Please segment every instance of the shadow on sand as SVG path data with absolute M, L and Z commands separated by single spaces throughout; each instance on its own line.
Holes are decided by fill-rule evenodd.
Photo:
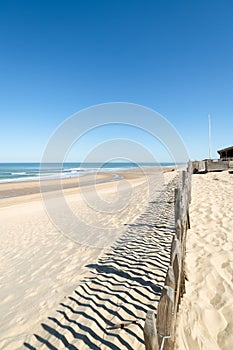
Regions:
M 55 350 L 60 349 L 69 349 L 73 350 L 84 349 L 115 349 L 115 350 L 144 348 L 143 331 L 144 322 L 148 309 L 156 311 L 169 263 L 171 243 L 174 232 L 174 206 L 173 201 L 176 178 L 166 188 L 166 201 L 151 201 L 144 213 L 138 218 L 134 224 L 127 225 L 127 229 L 120 239 L 116 241 L 110 252 L 101 257 L 96 264 L 87 265 L 90 271 L 89 277 L 84 279 L 73 293 L 62 301 L 54 314 L 46 322 L 41 324 L 41 332 L 31 337 L 31 342 L 24 342 L 24 348 L 34 350 L 39 348 Z

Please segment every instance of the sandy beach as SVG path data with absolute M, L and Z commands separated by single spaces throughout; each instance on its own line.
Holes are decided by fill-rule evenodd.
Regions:
M 186 292 L 180 306 L 176 339 L 176 349 L 183 350 L 231 350 L 233 347 L 233 305 L 232 301 L 233 295 L 233 237 L 232 233 L 233 219 L 232 207 L 233 201 L 232 197 L 233 179 L 233 175 L 228 173 L 228 170 L 220 173 L 197 174 L 192 176 L 192 200 L 190 210 L 191 228 L 188 232 L 187 239 L 186 267 L 188 279 L 186 283 Z
M 122 348 L 121 342 L 135 343 L 134 349 L 142 349 L 142 321 L 150 304 L 159 299 L 158 292 L 162 286 L 155 286 L 162 283 L 166 273 L 166 267 L 169 262 L 169 247 L 172 237 L 171 223 L 160 228 L 161 219 L 170 213 L 170 221 L 173 214 L 173 184 L 170 190 L 169 198 L 162 195 L 164 186 L 161 182 L 161 174 L 148 169 L 146 173 L 133 170 L 117 174 L 125 178 L 112 182 L 91 184 L 92 178 L 81 179 L 88 184 L 82 187 L 73 186 L 74 179 L 64 180 L 64 197 L 71 211 L 83 221 L 88 221 L 89 231 L 75 232 L 76 236 L 68 237 L 53 225 L 45 210 L 40 193 L 37 193 L 37 183 L 14 183 L 14 190 L 21 192 L 26 190 L 27 194 L 1 199 L 0 217 L 1 225 L 1 300 L 0 349 L 40 348 L 44 344 L 45 348 L 50 348 L 43 342 L 38 339 L 49 339 L 52 335 L 41 327 L 52 317 L 61 303 L 74 293 L 76 298 L 85 281 L 92 281 L 88 287 L 94 294 L 93 298 L 86 298 L 76 313 L 85 312 L 84 306 L 97 309 L 97 298 L 100 312 L 108 318 L 112 302 L 116 311 L 111 325 L 126 322 L 134 322 L 132 327 L 136 327 L 136 334 L 129 328 L 121 339 L 114 329 L 114 335 L 108 334 L 102 319 L 100 323 L 107 340 L 101 348 L 108 348 L 106 344 L 114 338 L 117 344 L 115 349 Z M 115 212 L 97 211 L 91 207 L 97 200 L 93 193 L 97 194 L 103 203 L 127 202 L 121 207 L 116 207 Z M 91 309 L 82 322 L 84 329 L 79 329 L 80 339 L 74 338 L 71 343 L 79 342 L 87 336 L 91 318 Z M 91 343 L 102 337 L 97 326 L 95 339 L 93 333 L 98 322 L 95 313 L 95 319 L 89 335 Z M 118 297 L 131 305 L 126 316 L 124 306 L 119 315 L 117 312 Z M 119 244 L 124 248 L 124 256 L 120 256 L 111 247 L 116 239 L 122 239 Z M 107 274 L 108 280 L 102 283 L 102 290 L 97 292 L 93 286 L 104 277 L 103 272 Z M 165 185 L 174 179 L 176 172 L 164 172 Z M 101 258 L 103 263 L 111 259 L 111 269 L 102 271 Z M 113 260 L 119 264 L 118 269 L 124 271 L 123 275 L 115 275 Z M 144 244 L 149 256 L 137 251 L 138 244 Z M 117 235 L 106 234 L 106 227 L 117 228 Z M 112 286 L 111 301 L 106 297 L 109 282 Z M 153 265 L 150 255 L 157 254 L 158 266 Z M 7 192 L 12 189 L 10 184 L 4 184 L 0 190 Z M 77 345 L 73 349 L 89 349 L 87 343 L 83 342 L 81 346 Z M 60 318 L 56 318 L 58 323 L 65 320 L 64 310 L 60 311 Z M 52 346 L 58 349 L 67 348 L 63 342 L 56 340 L 60 344 Z M 154 238 L 156 215 L 160 209 L 160 214 L 157 218 L 157 237 Z M 71 298 L 66 306 L 71 311 L 75 302 Z M 100 180 L 111 178 L 112 174 L 101 174 Z M 66 321 L 68 324 L 62 328 L 66 333 L 71 321 Z M 144 262 L 140 260 L 140 254 L 148 258 Z M 144 221 L 132 226 L 138 218 Z M 155 245 L 155 251 L 151 251 L 152 240 Z M 127 301 L 127 293 L 132 289 L 128 297 L 133 299 Z M 143 215 L 149 207 L 150 214 Z M 93 236 L 97 229 L 100 234 Z M 159 278 L 157 282 L 153 282 L 155 277 Z M 137 305 L 131 306 L 136 299 Z M 52 197 L 56 200 L 56 192 Z M 94 201 L 88 203 L 86 199 Z M 162 207 L 169 204 L 169 208 Z M 96 271 L 101 273 L 96 276 Z M 147 288 L 147 293 L 142 292 Z M 148 186 L 149 182 L 154 186 Z M 32 334 L 38 334 L 37 338 Z

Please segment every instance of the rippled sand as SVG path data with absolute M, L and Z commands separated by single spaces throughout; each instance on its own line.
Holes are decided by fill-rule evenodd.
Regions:
M 0 349 L 22 349 L 22 343 L 30 343 L 34 333 L 40 334 L 41 325 L 55 312 L 59 304 L 79 286 L 84 277 L 88 278 L 92 272 L 92 268 L 102 256 L 108 255 L 110 245 L 124 233 L 127 225 L 133 223 L 147 208 L 150 200 L 155 199 L 161 195 L 161 173 L 147 170 L 147 176 L 137 171 L 124 172 L 124 180 L 83 187 L 82 191 L 78 188 L 68 188 L 64 190 L 66 202 L 71 212 L 88 225 L 79 230 L 73 229 L 70 237 L 54 226 L 45 210 L 39 194 L 32 194 L 9 199 L 2 199 L 0 211 L 1 231 L 0 250 L 1 248 L 0 267 L 1 284 L 0 295 L 1 302 L 0 311 Z M 115 211 L 109 213 L 104 209 L 108 203 L 116 204 Z M 124 294 L 125 288 L 131 288 L 128 284 L 124 288 L 120 276 L 115 283 L 121 285 L 120 292 Z M 164 180 L 168 182 L 175 176 L 175 172 L 167 172 Z M 52 200 L 56 210 L 56 192 L 48 200 Z M 112 234 L 105 229 L 109 227 L 117 229 Z M 96 308 L 95 297 L 93 302 L 89 300 L 90 306 Z M 90 322 L 88 316 L 85 320 L 84 330 Z M 151 212 L 151 219 L 153 223 L 155 213 Z M 63 224 L 62 210 L 59 217 Z M 127 243 L 127 234 L 122 245 Z M 131 294 L 134 299 L 141 296 Z M 113 297 L 112 302 L 117 302 L 117 298 Z M 134 307 L 130 307 L 129 316 L 132 311 Z M 99 200 L 104 205 L 101 209 Z M 169 256 L 169 248 L 165 253 Z M 147 294 L 151 299 L 153 294 Z M 142 302 L 145 296 L 141 294 Z M 159 277 L 161 272 L 156 270 Z M 147 227 L 143 228 L 146 234 Z M 151 241 L 147 241 L 148 247 Z M 162 273 L 165 277 L 165 269 Z M 145 217 L 144 222 L 148 223 Z M 140 276 L 140 268 L 138 272 Z M 101 312 L 105 312 L 100 308 Z

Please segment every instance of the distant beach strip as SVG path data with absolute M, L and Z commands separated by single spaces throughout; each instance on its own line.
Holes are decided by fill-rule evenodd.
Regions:
M 64 163 L 62 168 L 57 164 L 52 164 L 45 167 L 48 169 L 40 169 L 40 163 L 0 163 L 0 199 L 29 195 L 40 193 L 41 189 L 40 184 L 41 179 L 47 183 L 43 187 L 43 192 L 48 192 L 58 190 L 58 185 L 62 180 L 62 188 L 66 189 L 91 185 L 108 182 L 113 182 L 124 178 L 124 170 L 129 170 L 145 168 L 147 169 L 152 168 L 168 167 L 168 168 L 177 166 L 173 163 L 161 163 L 163 164 L 142 163 L 138 164 L 134 163 L 120 163 L 108 163 L 103 165 L 100 163 Z
M 15 187 L 11 182 L 9 187 L 9 181 L 7 184 L 5 183 L 2 184 L 3 189 L 0 189 L 0 199 L 6 198 L 15 197 L 26 195 L 40 193 L 41 191 L 40 184 L 38 180 L 33 181 L 25 181 L 25 184 L 15 182 Z M 91 180 L 90 181 L 90 177 L 85 181 L 80 182 L 78 178 L 72 178 L 72 181 L 62 181 L 62 189 L 66 189 L 91 185 L 108 182 L 116 181 L 124 178 L 124 176 L 116 173 L 101 173 L 100 175 L 96 174 L 95 179 Z M 48 192 L 57 190 L 58 186 L 58 180 L 47 180 L 47 184 L 43 188 L 43 192 Z
M 129 170 L 135 168 L 158 167 L 176 166 L 176 163 L 143 163 L 121 162 L 97 163 L 83 163 L 79 162 L 73 163 L 64 163 L 63 164 L 57 163 L 44 164 L 38 163 L 0 163 L 0 183 L 5 182 L 15 182 L 24 181 L 39 180 L 43 179 L 47 180 L 61 178 L 70 178 L 84 175 L 89 174 L 95 172 L 109 172 L 125 170 Z

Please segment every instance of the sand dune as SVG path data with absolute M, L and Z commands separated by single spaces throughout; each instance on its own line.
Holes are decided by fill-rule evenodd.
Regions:
M 54 227 L 46 213 L 42 203 L 38 197 L 25 196 L 22 203 L 15 205 L 6 201 L 7 206 L 0 209 L 1 231 L 1 262 L 0 266 L 1 284 L 1 324 L 0 349 L 21 349 L 25 343 L 24 348 L 37 349 L 51 337 L 51 342 L 59 349 L 65 348 L 66 341 L 73 343 L 82 341 L 82 348 L 88 348 L 87 335 L 90 342 L 97 341 L 103 348 L 107 348 L 108 342 L 116 342 L 116 348 L 122 348 L 122 342 L 135 343 L 135 349 L 140 347 L 142 340 L 142 320 L 147 309 L 158 297 L 151 281 L 158 277 L 156 284 L 162 283 L 165 273 L 169 252 L 168 246 L 171 239 L 171 226 L 169 233 L 166 227 L 159 228 L 160 219 L 154 215 L 160 207 L 160 214 L 165 218 L 169 211 L 164 205 L 167 201 L 162 192 L 163 186 L 158 183 L 158 174 L 148 172 L 146 179 L 142 174 L 129 173 L 125 176 L 131 185 L 125 189 L 124 180 L 119 194 L 121 199 L 128 198 L 127 188 L 132 196 L 125 210 L 118 209 L 114 214 L 104 212 L 91 215 L 90 208 L 77 189 L 66 189 L 65 198 L 72 212 L 84 220 L 88 219 L 92 228 L 99 228 L 97 236 L 93 237 L 93 232 L 75 232 L 75 236 L 67 237 Z M 117 200 L 117 190 L 116 183 L 97 184 L 96 190 L 99 196 L 106 201 Z M 140 323 L 132 323 L 124 332 L 124 336 L 119 335 L 119 329 L 111 328 L 115 325 L 136 320 Z M 106 236 L 105 227 L 110 225 L 118 229 L 118 234 Z M 148 179 L 153 183 L 151 197 L 147 197 Z M 175 172 L 165 173 L 165 179 L 168 183 L 175 176 Z M 113 250 L 109 247 L 114 243 L 114 238 L 119 239 L 118 244 Z M 95 245 L 82 244 L 83 240 L 92 242 L 95 238 Z M 88 187 L 83 191 L 87 194 L 93 192 L 93 188 Z M 94 205 L 97 198 L 90 195 L 89 199 L 93 199 Z M 147 208 L 152 211 L 148 214 L 143 215 Z M 142 221 L 136 224 L 136 217 L 140 217 Z M 100 342 L 104 333 L 104 343 Z M 61 338 L 57 339 L 56 335 L 61 334 Z M 148 206 L 148 200 L 154 202 Z M 158 229 L 158 238 L 154 235 Z M 81 349 L 77 345 L 72 349 Z M 120 239 L 120 232 L 124 235 Z
M 233 175 L 226 172 L 220 173 L 211 173 L 199 175 L 193 175 L 192 180 L 192 201 L 190 210 L 191 224 L 191 230 L 188 231 L 187 240 L 187 246 L 186 263 L 189 282 L 186 283 L 186 291 L 180 308 L 179 317 L 179 322 L 177 330 L 177 342 L 176 349 L 199 350 L 231 350 L 233 347 L 233 316 L 233 214 L 232 210 L 233 200 L 232 194 L 233 182 Z

